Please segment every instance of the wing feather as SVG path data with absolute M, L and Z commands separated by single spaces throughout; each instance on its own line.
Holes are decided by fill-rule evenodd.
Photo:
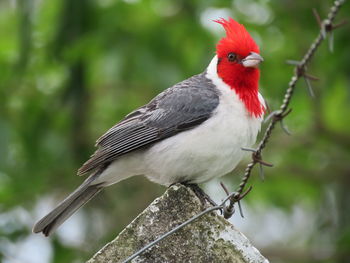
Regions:
M 204 72 L 180 83 L 164 91 L 155 98 L 148 104 L 136 110 L 125 117 L 122 121 L 118 123 L 110 129 L 97 140 L 96 145 L 98 148 L 88 161 L 77 171 L 79 175 L 85 174 L 98 168 L 105 167 L 120 156 L 125 154 L 151 145 L 158 141 L 162 140 L 183 131 L 190 129 L 199 125 L 210 117 L 219 102 L 219 96 L 218 91 L 209 80 L 205 78 Z

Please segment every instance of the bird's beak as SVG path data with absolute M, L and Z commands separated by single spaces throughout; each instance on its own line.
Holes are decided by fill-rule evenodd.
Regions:
M 249 55 L 242 60 L 242 65 L 245 67 L 250 67 L 257 68 L 259 65 L 263 60 L 263 58 L 258 54 L 254 52 L 251 52 Z

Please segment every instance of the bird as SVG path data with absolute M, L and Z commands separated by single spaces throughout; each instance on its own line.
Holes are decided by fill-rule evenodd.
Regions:
M 103 134 L 96 142 L 97 149 L 78 171 L 78 175 L 90 174 L 83 183 L 54 209 L 34 225 L 33 232 L 48 236 L 53 232 L 78 209 L 106 187 L 133 176 L 141 175 L 156 183 L 167 186 L 177 183 L 199 184 L 224 175 L 234 170 L 244 155 L 242 147 L 251 147 L 256 141 L 266 108 L 265 101 L 259 92 L 260 64 L 263 60 L 259 47 L 243 25 L 229 17 L 228 19 L 221 18 L 213 21 L 220 24 L 225 29 L 225 36 L 218 41 L 215 54 L 205 70 L 164 90 L 147 104 L 133 111 Z

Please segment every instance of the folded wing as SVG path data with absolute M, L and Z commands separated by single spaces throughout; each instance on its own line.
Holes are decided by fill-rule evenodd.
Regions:
M 96 145 L 98 148 L 88 161 L 77 171 L 79 175 L 85 174 L 100 168 L 106 167 L 113 161 L 120 156 L 135 150 L 149 146 L 159 141 L 174 135 L 178 133 L 198 126 L 210 117 L 219 103 L 219 92 L 211 82 L 206 78 L 204 72 L 184 81 L 166 90 L 153 99 L 150 103 L 136 110 L 128 115 L 120 122 L 114 126 L 98 139 Z

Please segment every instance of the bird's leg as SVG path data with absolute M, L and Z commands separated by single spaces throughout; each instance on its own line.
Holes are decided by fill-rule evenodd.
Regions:
M 191 189 L 196 195 L 199 198 L 203 205 L 205 205 L 206 202 L 209 202 L 211 205 L 216 206 L 218 205 L 211 199 L 209 195 L 204 192 L 198 185 L 199 184 L 188 183 L 184 182 L 186 183 L 181 183 L 185 186 L 191 188 Z

